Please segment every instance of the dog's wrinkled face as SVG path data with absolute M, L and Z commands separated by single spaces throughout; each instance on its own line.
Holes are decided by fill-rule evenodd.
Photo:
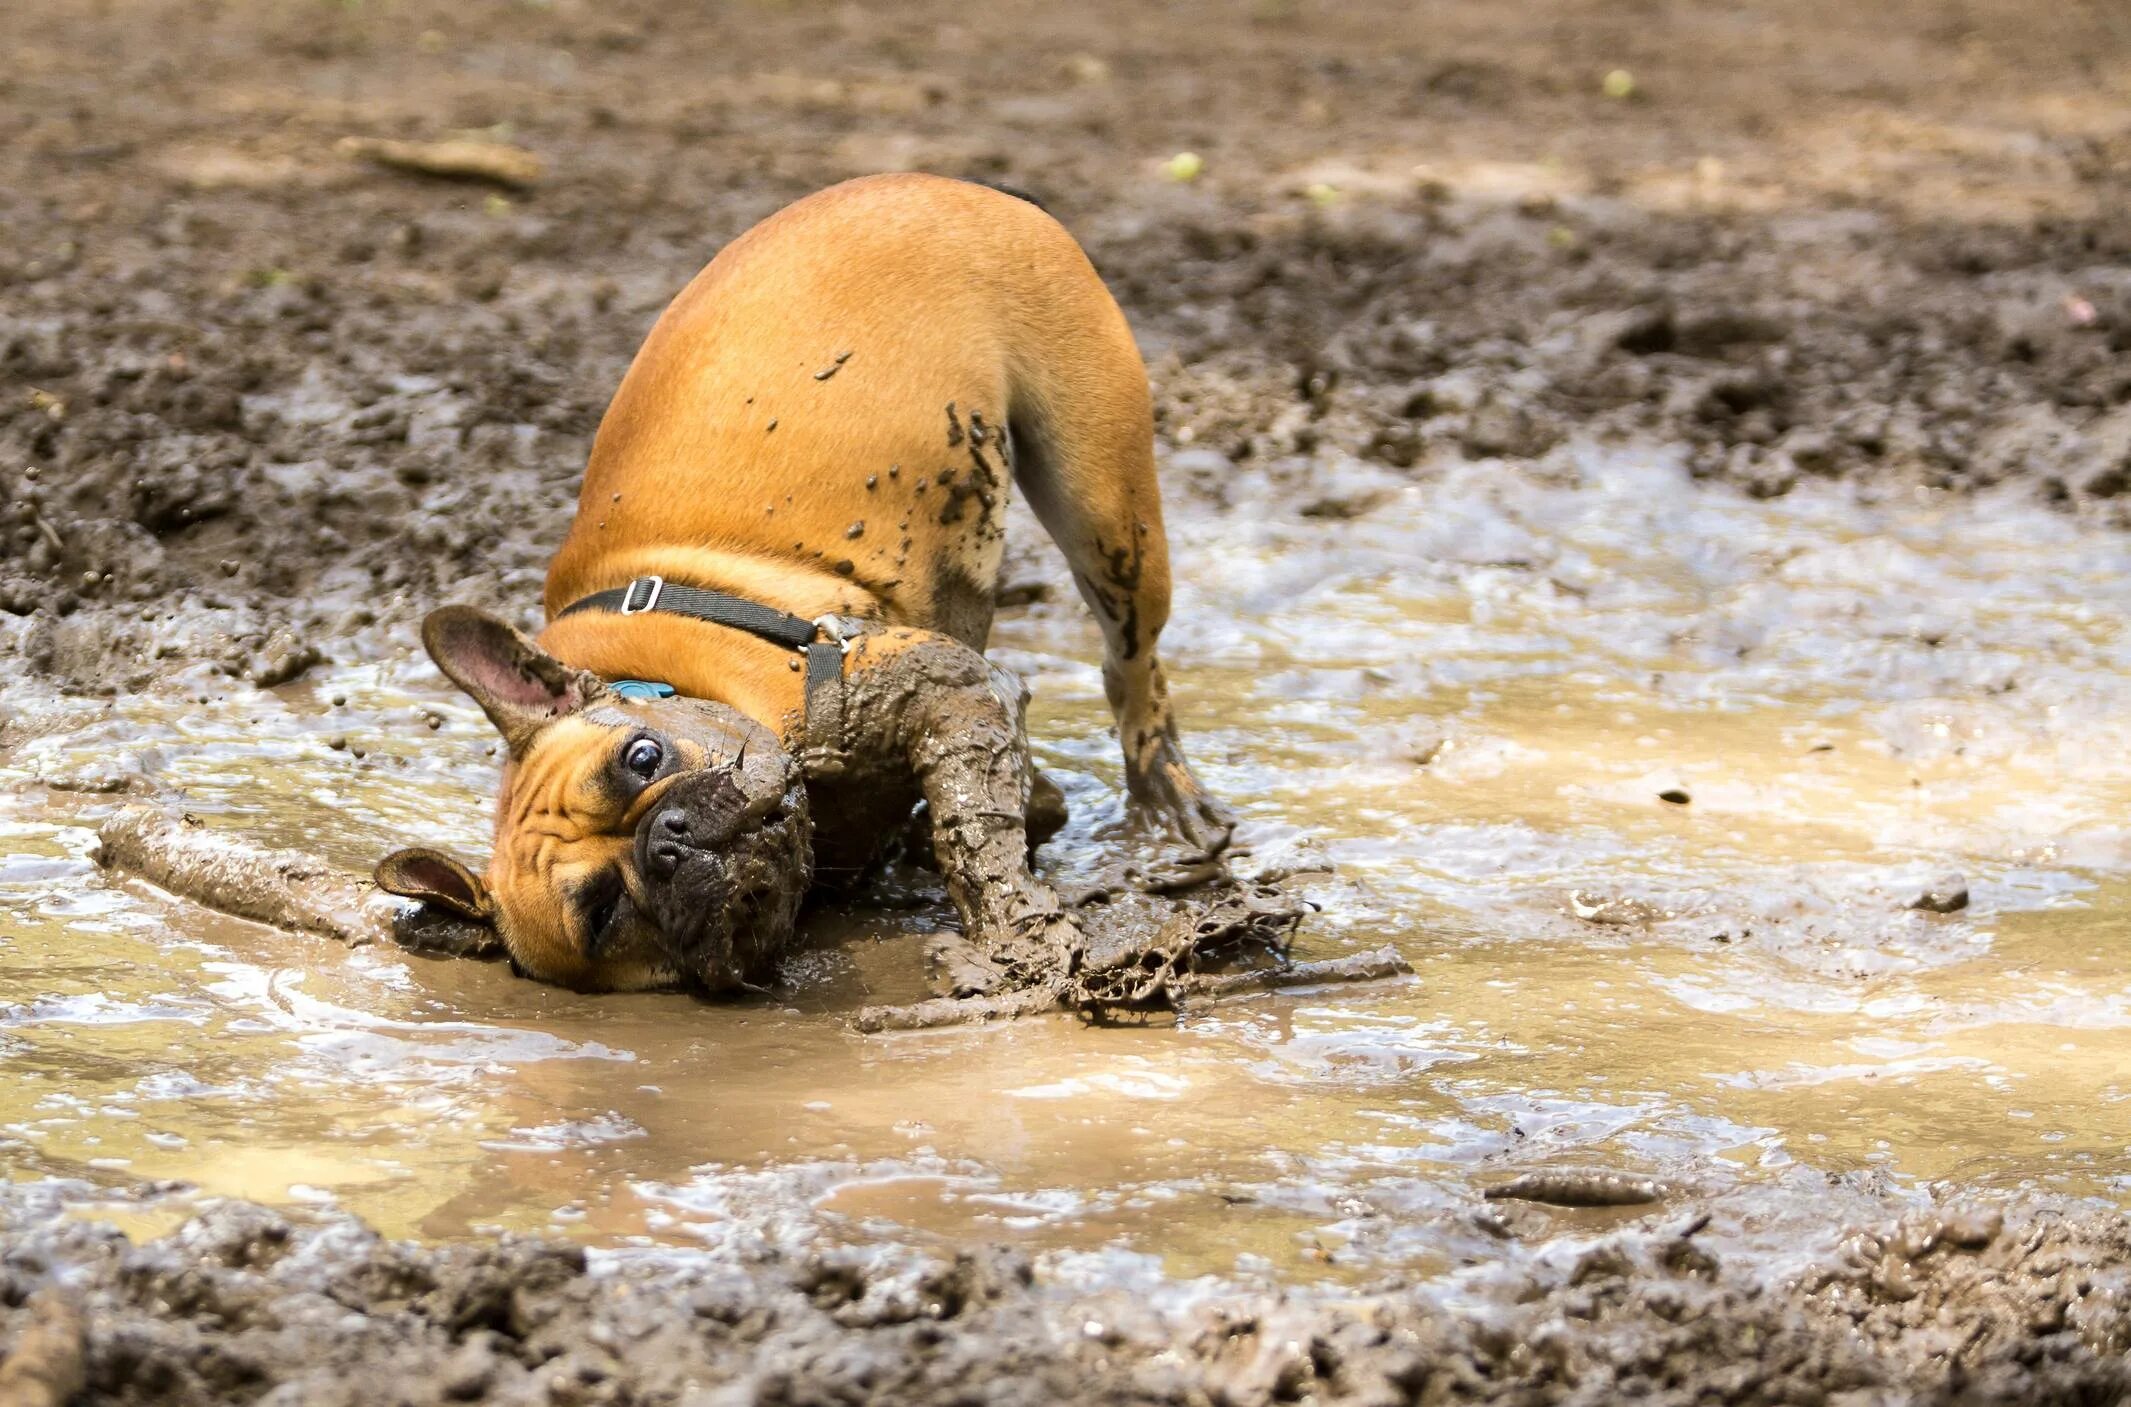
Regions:
M 790 937 L 811 873 L 811 834 L 802 774 L 770 732 L 727 706 L 694 699 L 626 700 L 595 676 L 565 666 L 507 624 L 467 607 L 445 607 L 425 621 L 424 642 L 442 670 L 481 705 L 503 734 L 509 753 L 498 809 L 494 852 L 485 879 L 450 857 L 428 849 L 400 850 L 378 865 L 379 886 L 494 925 L 517 966 L 529 976 L 583 990 L 629 990 L 681 986 L 716 992 L 761 984 Z

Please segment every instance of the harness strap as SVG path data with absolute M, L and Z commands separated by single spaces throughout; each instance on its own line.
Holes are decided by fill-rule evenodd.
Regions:
M 806 661 L 802 724 L 804 736 L 811 745 L 834 746 L 840 743 L 842 733 L 843 659 L 844 647 L 838 643 L 816 642 L 805 646 Z
M 598 592 L 575 601 L 556 614 L 557 618 L 592 609 L 628 616 L 653 611 L 676 614 L 736 629 L 802 653 L 805 659 L 804 698 L 804 729 L 808 740 L 831 744 L 840 739 L 842 728 L 842 658 L 850 633 L 859 623 L 827 617 L 820 624 L 747 599 L 668 581 L 656 575 L 636 578 L 626 586 Z M 616 687 L 626 697 L 661 697 L 673 694 L 671 685 L 632 680 L 619 682 Z
M 655 575 L 636 578 L 626 586 L 594 593 L 571 604 L 558 613 L 558 618 L 587 610 L 604 610 L 627 616 L 652 611 L 677 614 L 736 628 L 795 650 L 813 642 L 817 632 L 814 622 L 758 603 L 719 592 L 670 582 Z

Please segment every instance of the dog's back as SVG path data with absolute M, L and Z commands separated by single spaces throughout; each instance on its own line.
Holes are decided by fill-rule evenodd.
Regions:
M 1150 428 L 1144 371 L 1123 318 L 1070 234 L 1026 198 L 936 176 L 896 175 L 853 180 L 793 205 L 732 243 L 684 290 L 654 328 L 600 425 L 573 528 L 548 577 L 548 609 L 641 575 L 656 574 L 772 604 L 809 618 L 833 611 L 941 631 L 980 648 L 988 631 L 1013 454 L 1040 461 L 1046 473 L 1075 473 L 1074 455 L 1100 455 L 1111 440 L 1144 455 Z M 1043 484 L 1023 478 L 1041 510 Z

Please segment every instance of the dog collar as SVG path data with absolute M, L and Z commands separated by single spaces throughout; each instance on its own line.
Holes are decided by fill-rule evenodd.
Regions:
M 626 586 L 593 593 L 561 609 L 556 619 L 592 609 L 626 616 L 655 612 L 679 615 L 743 631 L 800 653 L 805 659 L 804 705 L 810 729 L 819 715 L 840 713 L 840 698 L 833 686 L 842 683 L 842 656 L 850 647 L 857 624 L 831 615 L 814 622 L 754 601 L 649 575 L 634 579 Z M 624 698 L 655 699 L 673 696 L 677 692 L 670 684 L 624 679 L 612 685 Z
M 626 586 L 602 591 L 577 600 L 556 614 L 558 618 L 589 610 L 607 611 L 626 616 L 650 612 L 677 614 L 738 629 L 792 649 L 801 649 L 816 639 L 816 623 L 756 602 L 714 591 L 666 581 L 663 577 L 652 575 L 636 578 Z

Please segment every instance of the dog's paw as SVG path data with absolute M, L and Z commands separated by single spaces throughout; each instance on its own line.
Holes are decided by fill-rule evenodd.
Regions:
M 1069 912 L 1055 911 L 1021 915 L 1014 921 L 989 926 L 974 937 L 948 933 L 933 935 L 927 949 L 932 988 L 941 995 L 961 998 L 995 996 L 1018 990 L 1061 988 L 1082 967 L 1089 944 L 1077 920 Z
M 1006 971 L 990 960 L 982 948 L 958 933 L 937 933 L 927 939 L 926 956 L 930 986 L 936 995 L 957 998 L 981 997 L 994 994 L 1009 986 Z
M 1218 857 L 1230 846 L 1236 822 L 1232 813 L 1201 786 L 1173 743 L 1165 741 L 1155 763 L 1131 780 L 1131 809 L 1140 820 L 1207 859 Z

